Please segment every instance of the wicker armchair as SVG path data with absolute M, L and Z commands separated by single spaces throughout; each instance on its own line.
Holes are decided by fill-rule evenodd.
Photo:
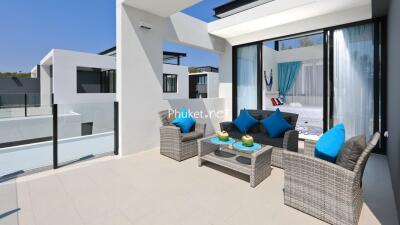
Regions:
M 290 206 L 331 224 L 344 225 L 354 225 L 358 223 L 359 218 L 363 204 L 361 183 L 364 169 L 370 154 L 376 145 L 380 138 L 380 134 L 376 132 L 358 160 L 353 171 L 348 170 L 335 164 L 314 157 L 315 142 L 311 141 L 306 141 L 304 155 L 297 153 L 286 151 L 284 153 L 284 162 L 285 166 L 284 177 L 284 204 Z
M 204 137 L 206 126 L 206 124 L 196 123 L 194 130 L 189 133 L 182 134 L 179 128 L 171 124 L 171 123 L 174 118 L 170 115 L 168 110 L 159 112 L 159 114 L 162 124 L 160 128 L 160 154 L 168 157 L 178 161 L 182 161 L 189 158 L 196 156 L 198 152 L 198 147 L 197 140 Z

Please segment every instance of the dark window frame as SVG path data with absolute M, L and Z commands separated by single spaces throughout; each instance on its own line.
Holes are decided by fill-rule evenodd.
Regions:
M 172 74 L 164 73 L 163 76 L 163 93 L 177 93 L 178 87 L 178 75 L 176 74 Z M 168 90 L 168 84 L 167 82 L 172 78 L 174 83 L 172 85 L 172 90 Z M 168 77 L 172 77 L 171 78 L 168 79 Z
M 376 115 L 374 117 L 374 129 L 377 130 L 379 126 L 382 133 L 387 130 L 387 93 L 383 90 L 386 90 L 387 72 L 387 42 L 386 38 L 387 34 L 387 17 L 380 17 L 340 25 L 313 30 L 277 37 L 232 46 L 232 119 L 234 119 L 238 116 L 237 107 L 237 49 L 244 46 L 253 45 L 257 45 L 262 46 L 263 42 L 270 41 L 281 40 L 310 35 L 319 32 L 323 32 L 324 39 L 323 42 L 324 79 L 323 114 L 323 129 L 325 131 L 332 127 L 331 120 L 333 112 L 333 101 L 329 101 L 331 96 L 333 96 L 333 78 L 329 75 L 333 70 L 333 46 L 328 43 L 332 43 L 333 39 L 332 35 L 329 35 L 333 30 L 343 28 L 365 24 L 372 23 L 379 27 L 377 34 L 375 31 L 375 41 L 379 35 L 379 39 L 381 48 L 379 50 L 379 44 L 375 42 L 375 54 L 374 59 L 375 65 L 379 64 L 380 68 L 375 67 L 374 75 L 375 83 L 374 82 L 375 113 L 381 112 L 380 113 L 381 120 L 380 125 Z M 259 86 L 257 89 L 258 93 L 258 104 L 261 104 L 258 108 L 262 109 L 262 103 L 263 98 L 262 91 L 262 75 L 258 72 Z M 375 153 L 386 154 L 387 139 L 383 138 L 380 142 L 380 147 L 377 147 L 374 151 Z M 262 47 L 258 51 L 260 56 L 258 60 L 262 72 Z M 279 46 L 275 43 L 275 50 L 279 50 Z M 381 80 L 378 85 L 379 75 Z M 380 101 L 381 106 L 378 105 Z
M 107 69 L 91 67 L 81 66 L 77 66 L 76 69 L 76 93 L 79 94 L 109 94 L 116 93 L 116 70 L 114 69 Z M 98 83 L 94 83 L 99 86 L 99 90 L 95 92 L 96 91 L 86 91 L 81 88 L 83 87 L 80 87 L 81 83 L 79 83 L 80 79 L 79 76 L 83 76 L 81 75 L 83 74 L 79 74 L 80 71 L 97 72 L 99 76 L 98 79 Z M 84 76 L 90 76 L 88 75 L 83 75 Z

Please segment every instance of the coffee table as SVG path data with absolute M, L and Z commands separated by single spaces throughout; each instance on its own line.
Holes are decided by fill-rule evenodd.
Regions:
M 204 138 L 198 140 L 198 166 L 201 167 L 203 163 L 207 161 L 236 171 L 250 176 L 250 186 L 255 187 L 264 180 L 271 174 L 271 160 L 272 146 L 265 145 L 261 145 L 261 149 L 254 151 L 241 151 L 233 147 L 233 144 L 216 144 L 210 141 L 215 135 Z M 236 139 L 235 139 L 235 141 L 241 141 Z

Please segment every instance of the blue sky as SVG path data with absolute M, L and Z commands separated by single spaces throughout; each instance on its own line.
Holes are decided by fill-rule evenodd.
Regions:
M 55 48 L 68 49 L 96 53 L 115 45 L 115 0 L 4 0 L 0 0 L 0 71 L 28 71 L 44 57 L 51 49 Z
M 36 64 L 53 48 L 66 49 L 88 52 L 97 53 L 115 45 L 115 0 L 11 0 L 0 0 L 0 27 L 1 31 L 0 40 L 0 72 L 15 72 L 19 71 L 28 72 Z M 183 65 L 192 66 L 205 66 L 207 65 L 218 66 L 218 56 L 214 53 L 204 51 L 170 43 L 165 43 L 164 50 L 185 52 L 189 55 L 182 62 Z M 208 22 L 214 20 L 212 9 L 217 6 L 230 1 L 228 0 L 204 0 L 203 2 L 184 10 L 184 12 L 195 17 Z

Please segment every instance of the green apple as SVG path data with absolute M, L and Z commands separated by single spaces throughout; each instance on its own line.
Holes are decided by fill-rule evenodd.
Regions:
M 218 132 L 218 137 L 220 141 L 224 141 L 225 142 L 229 140 L 229 136 L 228 132 L 224 131 L 223 131 L 219 133 Z
M 246 135 L 242 137 L 242 142 L 244 146 L 249 147 L 253 146 L 254 142 L 253 137 L 249 135 Z

